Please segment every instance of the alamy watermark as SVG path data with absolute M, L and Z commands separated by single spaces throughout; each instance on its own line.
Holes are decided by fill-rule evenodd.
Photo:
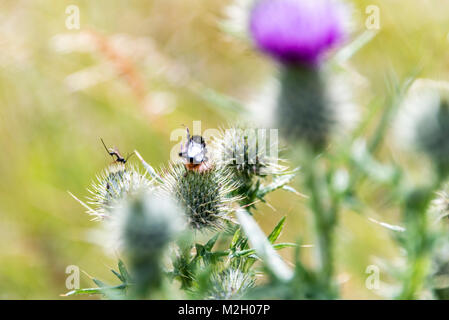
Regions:
M 78 266 L 74 265 L 70 265 L 66 267 L 65 273 L 68 274 L 65 283 L 67 289 L 70 290 L 80 289 L 80 270 Z
M 369 275 L 368 276 L 365 281 L 365 285 L 367 289 L 372 290 L 378 290 L 380 287 L 380 268 L 376 265 L 368 265 L 365 271 L 365 273 Z
M 365 12 L 368 16 L 365 21 L 365 27 L 369 30 L 376 30 L 380 29 L 380 8 L 376 5 L 369 5 L 365 8 Z
M 193 121 L 193 125 L 188 131 L 190 136 L 202 136 L 206 142 L 213 142 L 218 137 L 222 138 L 221 144 L 229 142 L 232 148 L 224 150 L 227 151 L 219 155 L 224 158 L 218 160 L 233 160 L 235 164 L 256 164 L 261 158 L 270 158 L 270 163 L 277 163 L 279 156 L 279 146 L 278 129 L 254 128 L 233 128 L 221 130 L 212 128 L 201 131 L 201 121 Z M 179 153 L 186 141 L 186 128 L 179 128 L 172 131 L 170 135 L 170 141 L 176 141 L 177 143 L 172 149 L 170 153 L 170 158 L 173 162 L 179 159 Z M 210 146 L 207 145 L 209 158 L 213 158 L 216 154 L 210 150 Z
M 80 10 L 78 6 L 76 5 L 70 5 L 66 7 L 65 12 L 67 16 L 65 21 L 65 25 L 68 30 L 79 30 L 80 28 Z

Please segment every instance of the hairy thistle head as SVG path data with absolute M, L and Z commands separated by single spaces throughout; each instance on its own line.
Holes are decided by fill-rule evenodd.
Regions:
M 401 108 L 396 125 L 396 132 L 401 144 L 406 143 L 416 149 L 423 152 L 429 156 L 443 175 L 447 175 L 449 171 L 449 91 L 436 87 L 417 85 L 411 89 Z
M 230 172 L 233 180 L 238 187 L 234 193 L 252 199 L 241 199 L 245 205 L 249 201 L 255 200 L 249 195 L 257 190 L 258 180 L 269 176 L 282 174 L 287 171 L 287 167 L 280 164 L 283 160 L 279 158 L 278 151 L 279 151 L 277 130 L 258 129 L 241 126 L 236 126 L 226 129 L 222 129 L 219 136 L 214 141 L 213 147 L 214 153 L 214 159 L 218 166 Z
M 358 111 L 352 96 L 348 79 L 342 75 L 331 74 L 326 68 L 308 68 L 300 66 L 284 66 L 281 70 L 280 81 L 275 120 L 282 135 L 292 141 L 301 141 L 315 150 L 321 150 L 333 139 L 342 136 L 350 130 L 358 120 Z
M 107 167 L 101 174 L 97 176 L 97 180 L 93 182 L 90 189 L 88 191 L 92 194 L 89 198 L 89 204 L 92 204 L 99 217 L 109 216 L 113 208 L 117 205 L 119 201 L 140 191 L 153 189 L 152 182 L 146 178 L 146 176 L 140 173 L 137 168 L 131 165 L 115 162 Z
M 183 220 L 182 210 L 168 197 L 154 194 L 144 193 L 140 193 L 136 197 L 132 197 L 126 200 L 121 207 L 117 209 L 116 215 L 120 217 L 119 226 L 124 250 L 129 258 L 132 275 L 135 285 L 136 294 L 143 296 L 150 288 L 158 287 L 161 277 L 161 256 L 168 243 L 173 240 L 178 233 L 183 230 L 185 224 Z
M 163 183 L 162 188 L 175 199 L 183 210 L 191 228 L 198 230 L 213 230 L 220 229 L 225 226 L 225 222 L 231 220 L 229 216 L 232 210 L 231 205 L 237 198 L 231 197 L 231 193 L 236 187 L 231 178 L 230 173 L 216 166 L 212 165 L 206 171 L 189 170 L 184 164 L 171 164 L 165 171 L 162 176 Z
M 237 268 L 228 268 L 220 272 L 213 273 L 210 280 L 211 282 L 211 287 L 207 294 L 206 299 L 220 300 L 241 299 L 250 289 L 254 287 L 255 283 L 254 275 L 247 272 L 244 272 Z
M 217 164 L 230 170 L 242 183 L 247 180 L 251 180 L 253 176 L 263 177 L 274 174 L 278 174 L 284 171 L 286 168 L 278 163 L 282 160 L 278 157 L 279 148 L 278 143 L 277 131 L 275 129 L 273 132 L 263 129 L 246 128 L 242 126 L 237 126 L 222 130 L 220 136 L 214 141 L 215 157 Z
M 443 189 L 437 192 L 437 198 L 432 201 L 431 212 L 431 213 L 435 215 L 438 220 L 445 218 L 447 219 L 449 216 L 449 184 L 447 184 Z

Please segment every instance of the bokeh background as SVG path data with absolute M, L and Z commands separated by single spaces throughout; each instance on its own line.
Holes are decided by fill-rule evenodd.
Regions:
M 223 22 L 239 18 L 228 0 L 147 1 L 127 0 L 68 1 L 32 0 L 1 0 L 0 6 L 0 299 L 64 299 L 67 266 L 74 265 L 99 279 L 114 282 L 109 268 L 115 266 L 117 257 L 106 255 L 100 246 L 91 241 L 90 232 L 96 225 L 67 191 L 84 198 L 91 180 L 111 161 L 100 143 L 100 137 L 125 153 L 137 149 L 155 168 L 166 164 L 173 148 L 180 140 L 170 141 L 170 134 L 184 125 L 191 126 L 194 120 L 201 120 L 203 129 L 219 127 L 240 118 L 233 110 L 233 102 L 216 93 L 250 104 L 265 94 L 267 80 L 275 74 L 275 66 L 245 39 L 231 33 Z M 418 67 L 422 70 L 419 77 L 449 81 L 449 2 L 437 0 L 416 0 L 366 1 L 347 1 L 353 5 L 353 37 L 365 32 L 366 6 L 377 5 L 380 9 L 380 30 L 376 37 L 359 51 L 345 66 L 359 86 L 355 95 L 362 114 L 381 108 L 386 102 L 386 76 L 393 72 L 402 80 Z M 344 210 L 337 232 L 337 266 L 344 299 L 377 299 L 382 297 L 365 287 L 366 267 L 379 259 L 394 261 L 400 253 L 386 231 L 357 213 Z M 311 243 L 312 220 L 306 208 L 305 199 L 282 191 L 278 191 L 268 197 L 273 208 L 261 204 L 256 218 L 267 233 L 284 214 L 288 221 L 280 241 L 294 241 L 300 236 L 305 243 Z M 367 215 L 392 223 L 398 222 L 398 212 L 388 206 L 388 195 L 381 189 L 366 186 Z M 396 161 L 421 174 L 424 165 L 418 157 L 397 153 Z M 68 30 L 66 7 L 75 4 L 80 10 L 80 30 Z M 388 142 L 384 147 L 385 158 L 394 153 L 394 142 Z M 93 286 L 88 276 L 82 274 L 81 287 Z M 287 262 L 292 259 L 290 250 L 282 253 Z M 264 112 L 262 103 L 257 112 Z

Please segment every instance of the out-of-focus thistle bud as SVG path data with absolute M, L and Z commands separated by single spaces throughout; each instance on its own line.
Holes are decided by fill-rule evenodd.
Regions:
M 320 149 L 325 146 L 336 124 L 336 111 L 335 106 L 331 105 L 329 99 L 326 95 L 324 82 L 320 73 L 316 70 L 297 66 L 297 67 L 290 66 L 283 68 L 281 78 L 281 86 L 280 93 L 278 97 L 277 122 L 282 134 L 288 138 L 294 140 L 298 139 L 306 142 L 315 148 Z
M 220 229 L 224 227 L 226 221 L 231 221 L 230 214 L 232 210 L 231 205 L 238 199 L 231 196 L 232 191 L 235 190 L 236 186 L 232 179 L 231 173 L 212 164 L 208 164 L 209 166 L 207 170 L 200 171 L 196 170 L 190 170 L 183 164 L 171 164 L 164 172 L 162 176 L 163 183 L 162 188 L 177 201 L 180 206 L 184 209 L 185 215 L 192 229 L 205 231 Z
M 438 169 L 441 176 L 448 175 L 449 169 L 449 91 L 445 88 L 434 85 L 427 85 L 422 82 L 417 82 L 410 90 L 401 108 L 397 118 L 395 129 L 398 140 L 401 145 L 405 145 L 426 153 L 432 160 Z
M 97 180 L 93 182 L 88 191 L 91 193 L 88 203 L 93 205 L 99 219 L 100 218 L 110 215 L 112 209 L 117 205 L 119 201 L 128 196 L 132 196 L 137 192 L 144 190 L 149 190 L 153 189 L 151 180 L 147 179 L 145 175 L 141 174 L 136 167 L 131 165 L 115 162 L 107 167 L 101 174 L 97 176 Z
M 437 198 L 432 201 L 432 205 L 430 209 L 430 213 L 433 215 L 435 220 L 440 220 L 446 218 L 446 221 L 449 216 L 449 184 L 447 184 L 443 189 L 437 192 Z
M 339 110 L 327 79 L 330 75 L 325 75 L 320 65 L 325 55 L 329 50 L 342 42 L 345 36 L 344 7 L 341 3 L 331 0 L 260 0 L 254 7 L 251 13 L 250 24 L 251 35 L 257 47 L 281 63 L 280 88 L 277 105 L 276 117 L 278 127 L 283 135 L 293 140 L 302 140 L 318 150 L 323 148 L 338 124 L 339 116 L 345 110 Z
M 220 300 L 241 299 L 247 292 L 249 290 L 254 287 L 255 283 L 254 275 L 247 273 L 242 272 L 240 269 L 234 268 L 230 268 L 223 271 L 213 273 L 211 277 L 211 288 L 207 294 L 206 299 Z
M 162 270 L 161 269 L 161 261 L 164 250 L 169 242 L 173 240 L 185 226 L 181 209 L 175 203 L 171 198 L 159 195 L 144 193 L 140 193 L 136 196 L 126 200 L 121 207 L 117 209 L 116 215 L 120 217 L 121 235 L 124 251 L 128 257 L 133 280 L 133 291 L 139 297 L 143 297 L 147 294 L 148 290 L 157 288 L 160 284 Z

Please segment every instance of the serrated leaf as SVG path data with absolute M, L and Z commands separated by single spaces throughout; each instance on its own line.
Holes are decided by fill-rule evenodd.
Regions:
M 234 234 L 232 240 L 231 239 L 230 249 L 234 249 L 237 245 L 238 242 L 240 238 L 241 229 L 239 228 L 238 227 Z
M 255 256 L 253 257 L 259 259 L 256 254 L 256 250 L 254 249 L 245 249 L 247 250 L 242 250 L 234 253 L 230 256 L 233 257 L 245 257 L 253 255 Z M 280 243 L 278 244 L 274 244 L 273 247 L 276 250 L 280 250 L 289 247 L 297 247 L 297 244 L 293 243 Z
M 216 242 L 217 241 L 220 234 L 218 233 L 212 237 L 205 245 L 204 247 L 207 251 L 211 251 Z
M 122 275 L 121 275 L 117 272 L 115 270 L 111 269 L 111 271 L 120 281 L 125 282 L 126 282 Z
M 62 296 L 69 296 L 81 294 L 106 294 L 112 290 L 122 290 L 126 288 L 126 285 L 122 284 L 121 285 L 113 286 L 108 286 L 96 288 L 89 288 L 77 289 L 70 291 L 67 293 Z
M 103 294 L 102 289 L 100 288 L 85 288 L 83 289 L 77 289 L 70 291 L 67 293 L 62 296 L 69 296 L 81 294 Z
M 267 269 L 278 279 L 282 281 L 289 281 L 293 276 L 293 272 L 285 263 L 277 253 L 252 216 L 242 209 L 238 209 L 236 213 L 238 219 L 253 248 L 255 249 L 256 253 L 262 260 Z
M 93 278 L 92 277 L 92 281 L 100 288 L 103 288 L 108 286 L 100 280 Z
M 273 230 L 268 237 L 269 242 L 273 244 L 276 241 L 280 235 L 282 231 L 286 218 L 284 215 L 274 229 Z
M 125 265 L 122 260 L 119 259 L 118 264 L 119 271 L 124 280 L 125 283 L 129 283 L 132 282 L 131 279 L 131 277 L 128 272 Z
M 282 189 L 289 192 L 296 194 L 296 195 L 306 197 L 303 195 L 295 189 L 292 187 L 288 185 L 284 185 L 283 187 L 282 185 Z
M 280 188 L 281 188 L 290 182 L 292 181 L 295 176 L 295 174 L 287 174 L 289 175 L 276 176 L 270 184 L 266 185 L 260 187 L 257 193 L 257 197 L 262 200 L 267 194 L 272 192 Z

